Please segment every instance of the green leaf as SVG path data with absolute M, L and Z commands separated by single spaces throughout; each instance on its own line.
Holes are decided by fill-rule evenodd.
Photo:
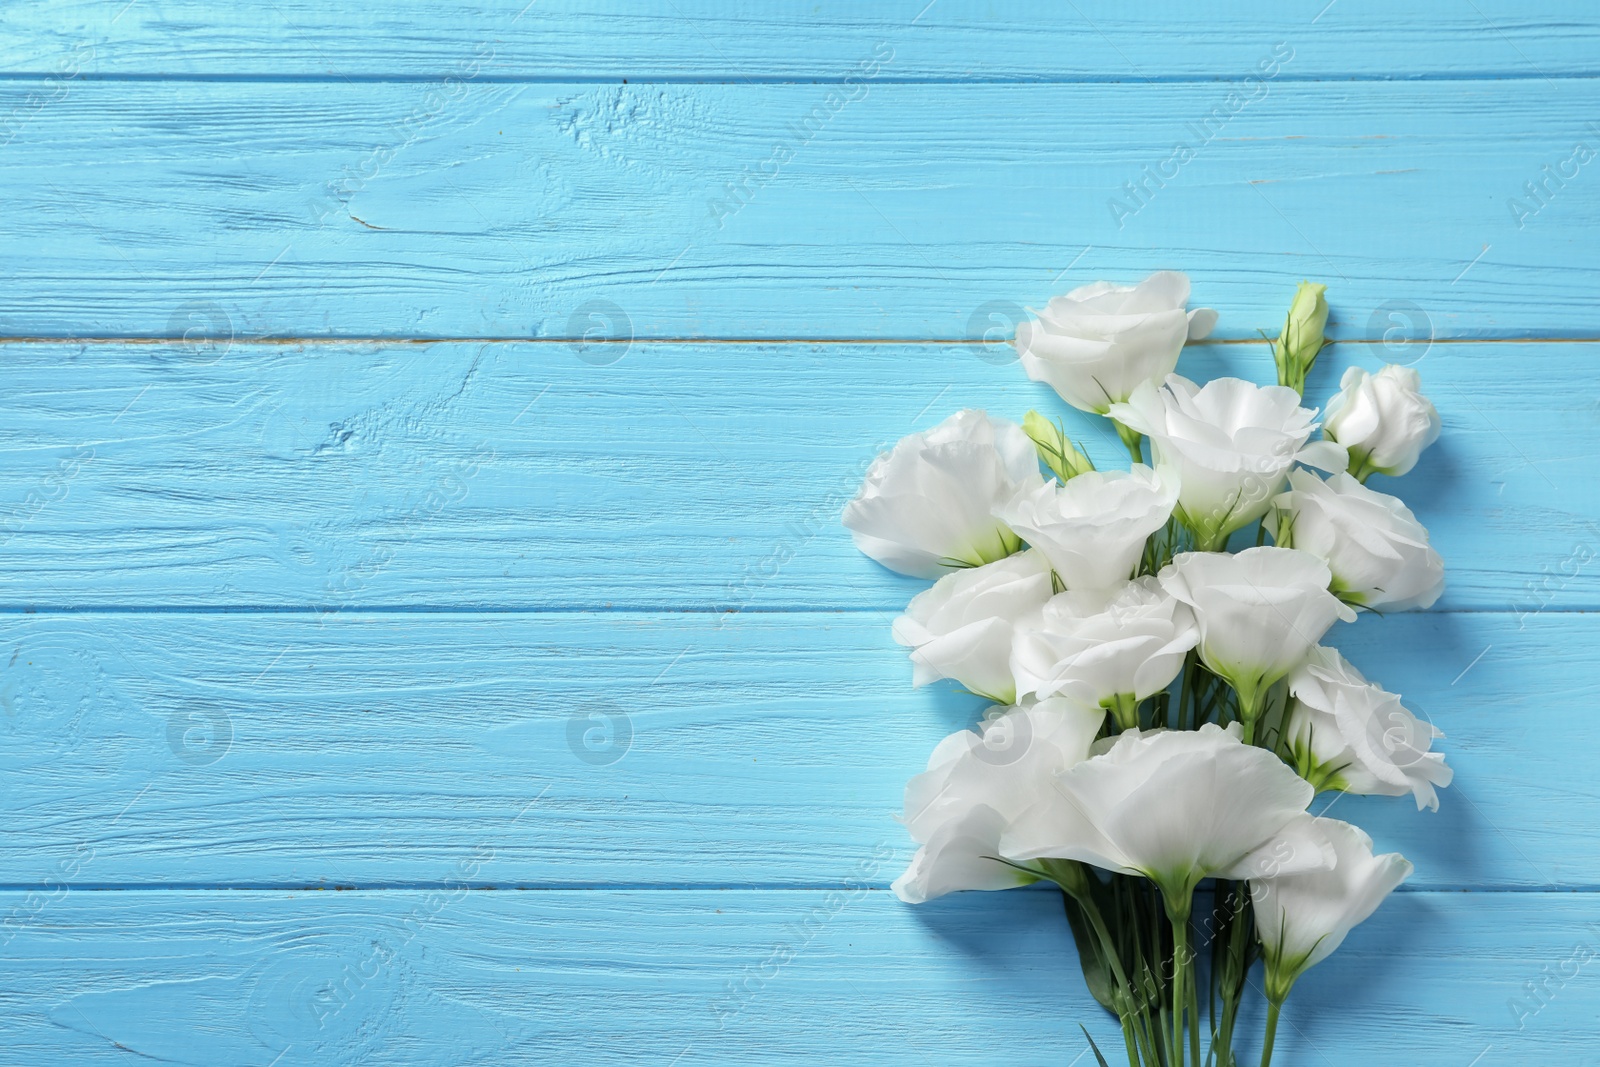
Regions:
M 1077 903 L 1063 891 L 1064 908 L 1078 951 L 1081 966 L 1087 987 L 1096 1000 L 1109 1011 L 1116 1013 L 1115 1000 L 1115 983 L 1109 962 L 1098 939 Z
M 1059 423 L 1052 423 L 1036 411 L 1029 411 L 1023 419 L 1022 428 L 1033 441 L 1042 461 L 1063 481 L 1095 469 L 1088 457 L 1072 443 Z
M 1109 1067 L 1109 1064 L 1084 1026 L 1080 1022 L 1080 1028 L 1086 1037 L 1100 1067 Z

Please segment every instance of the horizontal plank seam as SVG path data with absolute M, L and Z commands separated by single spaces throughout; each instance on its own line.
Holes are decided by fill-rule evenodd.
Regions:
M 586 339 L 578 337 L 446 336 L 279 336 L 237 337 L 219 335 L 197 338 L 202 341 L 224 342 L 234 346 L 495 344 L 512 345 L 582 345 L 586 347 L 605 345 L 702 345 L 929 346 L 990 346 L 997 342 L 966 338 L 870 338 L 846 337 L 800 338 L 768 337 L 636 337 L 629 339 Z M 192 336 L 15 336 L 0 336 L 0 344 L 65 345 L 150 345 L 193 344 L 198 339 Z M 1600 336 L 1546 336 L 1434 338 L 1429 345 L 1527 344 L 1600 344 Z M 1190 342 L 1186 347 L 1269 344 L 1270 338 L 1230 338 Z M 1388 343 L 1380 339 L 1347 338 L 1330 340 L 1328 345 L 1384 345 Z
M 807 886 L 791 883 L 757 884 L 679 883 L 592 883 L 551 885 L 509 883 L 466 885 L 452 882 L 385 883 L 362 886 L 338 884 L 253 883 L 236 885 L 204 883 L 113 883 L 84 885 L 72 883 L 0 883 L 0 893 L 64 889 L 71 892 L 209 892 L 373 893 L 458 891 L 473 892 L 536 892 L 559 893 L 614 892 L 683 892 L 822 893 L 844 891 L 890 892 L 889 884 L 863 885 L 858 882 L 822 883 Z M 1505 894 L 1600 894 L 1600 885 L 1583 884 L 1571 886 L 1531 886 L 1501 885 L 1433 887 L 1402 885 L 1394 892 L 1414 895 L 1452 893 Z M 1022 889 L 1026 892 L 1050 892 L 1046 889 Z
M 847 85 L 850 75 L 826 76 L 753 74 L 734 71 L 689 75 L 650 73 L 639 74 L 479 74 L 471 79 L 476 83 L 520 85 L 743 85 L 772 86 Z M 82 82 L 228 83 L 249 84 L 437 84 L 460 75 L 458 70 L 443 69 L 433 74 L 333 74 L 246 72 L 79 72 L 73 77 Z M 944 75 L 873 77 L 873 84 L 920 86 L 953 85 L 1022 85 L 1215 84 L 1244 85 L 1253 74 L 1110 74 L 979 76 Z M 1276 83 L 1315 84 L 1363 83 L 1468 83 L 1490 81 L 1585 81 L 1600 78 L 1600 71 L 1579 70 L 1555 74 L 1523 69 L 1487 69 L 1475 71 L 1445 71 L 1396 74 L 1375 72 L 1280 73 L 1272 80 Z M 51 82 L 61 79 L 60 71 L 0 70 L 0 82 Z
M 186 605 L 176 604 L 110 605 L 34 605 L 0 604 L 0 615 L 28 616 L 161 614 L 166 615 L 423 615 L 468 614 L 567 615 L 578 614 L 631 615 L 805 615 L 878 614 L 901 611 L 902 601 L 890 604 L 872 605 L 821 605 L 730 608 L 717 606 L 581 605 L 426 605 Z M 1588 615 L 1600 610 L 1586 607 L 1533 609 L 1461 606 L 1432 609 L 1425 613 L 1405 613 L 1430 616 L 1453 615 Z

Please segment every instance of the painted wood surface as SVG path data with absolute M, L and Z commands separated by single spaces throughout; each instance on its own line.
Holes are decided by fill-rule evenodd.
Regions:
M 905 778 L 978 709 L 947 685 L 914 692 L 888 623 L 917 588 L 856 555 L 835 517 L 876 450 L 962 406 L 1063 412 L 1000 345 L 1027 306 L 1090 279 L 1185 268 L 1233 342 L 1275 330 L 1298 279 L 1328 281 L 1337 338 L 1309 391 L 1320 402 L 1346 365 L 1415 364 L 1444 416 L 1445 436 L 1396 490 L 1430 528 L 1450 571 L 1443 612 L 1364 619 L 1335 642 L 1438 727 L 1457 777 L 1435 815 L 1383 798 L 1318 798 L 1417 862 L 1415 879 L 1301 986 L 1278 1064 L 1600 1065 L 1593 959 L 1600 950 L 1596 700 L 1600 207 L 1593 182 L 1600 14 L 1583 2 L 1313 0 L 1310 4 L 926 3 L 392 3 L 16 0 L 0 11 L 0 652 L 0 1063 L 234 1065 L 604 1063 L 1088 1063 L 1079 1021 L 1113 1047 L 1116 1033 L 1084 994 L 1057 900 L 1048 893 L 970 894 L 911 910 L 884 892 L 910 845 L 894 818 Z M 1188 374 L 1271 376 L 1260 344 L 1205 344 L 1184 355 Z M 1115 463 L 1116 441 L 1068 412 L 1091 455 Z
M 456 888 L 348 893 L 72 892 L 31 902 L 18 892 L 0 893 L 0 905 L 17 918 L 0 981 L 0 1039 L 17 1062 L 45 1067 L 153 1062 L 251 1067 L 320 1067 L 328 1063 L 445 1064 L 788 1064 L 1060 1065 L 1092 1063 L 1079 1021 L 1106 1047 L 1118 1039 L 1114 1024 L 1085 994 L 1056 894 L 1040 891 L 964 895 L 912 910 L 882 891 L 864 891 L 847 877 L 834 891 L 465 892 Z M 1600 948 L 1600 911 L 1591 895 L 1402 893 L 1305 978 L 1286 1012 L 1275 1064 L 1379 1064 L 1520 1067 L 1531 1063 L 1592 1067 L 1600 1040 L 1594 955 Z M 1261 1024 L 1249 1017 L 1240 1025 L 1254 1053 Z M 92 971 L 61 958 L 63 951 L 93 959 Z M 461 866 L 494 861 L 464 848 Z M 1544 1001 L 1529 999 L 1529 982 L 1547 989 Z
M 281 0 L 263 5 L 221 5 L 209 0 L 144 0 L 128 5 L 81 0 L 16 0 L 6 6 L 0 60 L 11 73 L 53 74 L 60 58 L 93 49 L 82 65 L 91 76 L 160 78 L 439 79 L 458 72 L 463 58 L 492 47 L 483 77 L 541 80 L 840 80 L 873 42 L 886 41 L 895 47 L 894 77 L 944 82 L 1099 79 L 1126 82 L 1181 78 L 1241 78 L 1255 68 L 1261 47 L 1292 38 L 1297 46 L 1296 76 L 1324 78 L 1519 77 L 1590 76 L 1600 36 L 1600 14 L 1580 0 L 1528 4 L 1505 0 L 1349 0 L 1282 3 L 1260 0 L 1209 7 L 1169 0 L 1127 5 L 1111 0 L 1017 0 L 1001 5 L 975 0 L 907 0 L 865 5 L 848 0 L 750 5 L 724 0 L 578 2 L 574 0 L 463 0 L 446 8 L 421 0 L 392 0 L 377 11 L 363 4 Z
M 0 538 L 15 566 L 0 572 L 0 603 L 40 607 L 456 607 L 734 611 L 845 608 L 897 613 L 923 584 L 894 575 L 857 553 L 837 518 L 876 452 L 968 405 L 1018 419 L 1033 406 L 1060 418 L 1102 464 L 1127 462 L 1113 434 L 1025 378 L 1009 346 L 875 345 L 204 345 L 6 345 L 0 361 Z M 1445 608 L 1520 612 L 1600 606 L 1600 491 L 1590 476 L 1600 418 L 1600 364 L 1587 344 L 1524 344 L 1338 345 L 1328 350 L 1308 389 L 1318 401 L 1332 393 L 1344 368 L 1402 357 L 1416 366 L 1443 414 L 1445 434 L 1412 475 L 1373 483 L 1401 495 L 1428 527 L 1449 568 Z M 1269 381 L 1273 372 L 1265 345 L 1191 346 L 1179 368 L 1200 380 L 1228 373 Z
M 896 819 L 905 780 L 922 769 L 937 739 L 973 723 L 986 705 L 946 684 L 913 692 L 905 653 L 890 640 L 888 615 L 865 613 L 567 613 L 10 615 L 0 622 L 8 811 L 0 862 L 0 885 L 34 885 L 90 840 L 95 861 L 80 874 L 88 884 L 277 887 L 401 886 L 439 881 L 457 853 L 483 840 L 500 856 L 485 886 L 812 887 L 831 885 L 865 852 L 910 844 Z M 1331 637 L 1366 674 L 1392 688 L 1448 735 L 1440 744 L 1458 773 L 1437 814 L 1416 811 L 1409 800 L 1329 796 L 1320 801 L 1416 862 L 1415 887 L 1582 889 L 1600 886 L 1600 855 L 1590 846 L 1600 809 L 1580 754 L 1600 744 L 1600 721 L 1588 713 L 1600 692 L 1600 615 L 1550 612 L 1398 615 L 1341 626 Z M 885 887 L 897 871 L 884 870 L 871 883 Z
M 1196 301 L 1224 309 L 1218 336 L 1250 338 L 1282 317 L 1286 286 L 1308 275 L 1336 286 L 1336 337 L 1600 337 L 1594 294 L 1600 273 L 1600 199 L 1594 194 L 1600 81 L 1590 78 L 1138 84 L 750 84 L 457 82 L 453 83 L 60 79 L 0 81 L 0 114 L 14 114 L 5 146 L 10 208 L 0 219 L 0 239 L 13 254 L 0 303 L 4 336 L 260 336 L 956 339 L 1010 331 L 1026 306 L 1095 277 L 1133 277 L 1174 265 L 1194 274 Z

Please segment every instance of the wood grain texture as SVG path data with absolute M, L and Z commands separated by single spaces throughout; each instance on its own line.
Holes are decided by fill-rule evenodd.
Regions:
M 910 842 L 896 819 L 906 778 L 921 770 L 939 737 L 974 723 L 986 704 L 945 684 L 913 692 L 905 653 L 891 642 L 888 616 L 861 612 L 745 614 L 726 622 L 710 614 L 138 614 L 6 617 L 0 624 L 5 741 L 0 884 L 36 886 L 86 846 L 94 858 L 68 881 L 103 886 L 375 887 L 435 884 L 459 854 L 481 842 L 497 854 L 475 883 L 493 886 L 830 887 L 874 848 L 908 859 Z M 1449 735 L 1441 745 L 1458 774 L 1438 813 L 1417 812 L 1409 799 L 1327 796 L 1318 801 L 1416 862 L 1415 886 L 1568 889 L 1600 886 L 1600 857 L 1591 846 L 1600 806 L 1575 755 L 1600 745 L 1600 725 L 1588 711 L 1600 690 L 1598 615 L 1476 613 L 1370 617 L 1331 636 L 1354 662 Z M 884 887 L 899 870 L 884 868 L 871 882 Z
M 1600 103 L 1600 82 L 1587 78 L 1401 82 L 1069 84 L 536 84 L 459 80 L 450 86 L 379 82 L 110 82 L 81 79 L 0 82 L 0 113 L 15 113 L 6 150 L 9 199 L 0 234 L 10 253 L 0 289 L 0 331 L 9 336 L 260 336 L 959 339 L 1013 326 L 1022 306 L 1094 278 L 1132 278 L 1164 266 L 1192 272 L 1196 301 L 1223 309 L 1219 336 L 1252 338 L 1279 322 L 1294 282 L 1312 276 L 1335 286 L 1338 337 L 1600 337 L 1594 294 L 1600 273 L 1600 186 L 1575 154 Z
M 1318 798 L 1416 862 L 1416 878 L 1299 987 L 1279 1042 L 1279 1065 L 1600 1066 L 1593 959 L 1600 950 L 1600 801 L 1593 790 L 1600 501 L 1592 476 L 1600 392 L 1600 199 L 1595 192 L 1600 15 L 1585 2 L 1318 0 L 1303 5 L 934 0 L 753 5 L 732 0 L 216 4 L 215 0 L 15 0 L 0 10 L 0 339 L 0 1060 L 33 1066 L 144 1062 L 260 1067 L 386 1064 L 1086 1064 L 1080 1020 L 1112 1051 L 1116 1032 L 1085 994 L 1057 901 L 1050 893 L 967 894 L 912 910 L 882 891 L 910 850 L 894 815 L 905 779 L 977 706 L 945 685 L 915 692 L 888 621 L 917 588 L 855 554 L 836 517 L 876 449 L 961 407 L 1062 410 L 983 337 L 1009 336 L 1023 308 L 1085 281 L 1185 268 L 1231 340 L 1276 330 L 1295 281 L 1328 281 L 1338 338 L 1310 391 L 1320 401 L 1346 364 L 1416 363 L 1445 420 L 1445 437 L 1396 489 L 1430 527 L 1450 570 L 1444 611 L 1342 626 L 1335 643 L 1440 728 L 1456 777 L 1436 815 L 1387 798 Z M 1259 345 L 1213 345 L 1185 355 L 1191 376 L 1271 374 Z M 1096 459 L 1119 463 L 1116 441 L 1069 414 Z
M 1031 406 L 1059 415 L 1101 462 L 1123 466 L 1127 458 L 1103 421 L 1079 415 L 1025 376 L 1005 346 L 535 345 L 193 346 L 10 345 L 0 352 L 0 540 L 14 565 L 0 572 L 0 604 L 41 606 L 508 607 L 743 611 L 839 607 L 897 612 L 925 583 L 898 577 L 857 553 L 837 518 L 874 454 L 967 405 L 1019 419 Z M 1600 607 L 1600 493 L 1587 476 L 1600 423 L 1600 359 L 1593 344 L 1441 344 L 1409 351 L 1444 416 L 1445 433 L 1411 476 L 1373 482 L 1400 495 L 1428 527 L 1449 568 L 1445 608 L 1520 612 Z M 1261 346 L 1192 346 L 1179 368 L 1200 380 L 1227 373 L 1270 382 L 1270 354 Z M 1346 365 L 1379 366 L 1382 345 L 1333 346 L 1307 390 L 1315 404 L 1331 393 Z
M 897 77 L 942 81 L 1198 78 L 1239 78 L 1253 69 L 1262 48 L 1284 39 L 1296 42 L 1301 76 L 1399 79 L 1438 76 L 1533 77 L 1592 73 L 1600 26 L 1593 7 L 1575 0 L 1526 4 L 1489 0 L 1463 4 L 1440 0 L 1346 0 L 1287 4 L 1253 0 L 1214 8 L 1165 0 L 1130 6 L 1110 0 L 1079 0 L 1068 6 L 1037 0 L 994 5 L 975 0 L 918 0 L 868 5 L 838 1 L 752 5 L 720 0 L 578 2 L 574 0 L 464 0 L 445 8 L 419 0 L 393 0 L 378 9 L 353 1 L 279 0 L 267 5 L 220 5 L 211 0 L 163 0 L 122 6 L 85 0 L 17 0 L 7 5 L 0 65 L 7 71 L 49 73 L 54 61 L 92 44 L 91 73 L 109 77 L 435 78 L 450 76 L 485 44 L 494 50 L 487 76 L 533 80 L 840 79 L 880 40 L 893 43 Z
M 868 1064 L 1055 1065 L 1090 1062 L 1080 1020 L 1109 1052 L 1119 1047 L 1115 1026 L 1084 992 L 1056 893 L 1041 891 L 971 894 L 912 910 L 886 894 L 853 889 L 831 892 L 466 892 L 310 893 L 75 892 L 31 904 L 19 893 L 0 894 L 0 907 L 19 917 L 0 981 L 0 1039 L 17 1062 L 45 1067 L 155 1061 L 209 1067 L 334 1067 L 373 1062 L 421 1067 L 468 1064 Z M 1440 1067 L 1592 1066 L 1600 1035 L 1593 956 L 1600 945 L 1600 911 L 1591 895 L 1407 893 L 1395 897 L 1330 959 L 1307 974 L 1288 1004 L 1275 1062 L 1286 1067 L 1349 1067 L 1374 1063 Z M 1544 980 L 1547 1004 L 1526 1010 L 1526 983 Z M 1259 1043 L 1259 1019 L 1249 1016 L 1239 1027 L 1252 1054 Z

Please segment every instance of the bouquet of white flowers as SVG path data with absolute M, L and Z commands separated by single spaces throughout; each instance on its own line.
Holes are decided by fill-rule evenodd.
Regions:
M 1307 812 L 1317 790 L 1404 796 L 1432 808 L 1452 772 L 1429 746 L 1439 734 L 1320 641 L 1336 621 L 1354 622 L 1358 610 L 1429 608 L 1442 592 L 1443 568 L 1425 530 L 1398 499 L 1364 485 L 1371 473 L 1404 474 L 1439 433 L 1439 419 L 1410 368 L 1347 372 L 1322 421 L 1300 402 L 1307 373 L 1325 343 L 1324 286 L 1302 283 L 1273 351 L 1280 384 L 1264 387 L 1233 377 L 1198 385 L 1173 373 L 1184 343 L 1210 332 L 1215 312 L 1186 310 L 1189 280 L 1164 271 L 1131 288 L 1097 282 L 1051 301 L 1016 333 L 1022 367 L 1076 408 L 1111 420 L 1133 459 L 1130 470 L 1098 471 L 1060 426 L 1031 411 L 1019 425 L 969 409 L 902 441 L 874 463 L 843 517 L 861 550 L 890 569 L 938 581 L 913 599 L 893 630 L 912 658 L 915 685 L 948 678 L 994 703 L 977 728 L 948 736 L 906 788 L 904 821 L 920 849 L 892 888 L 910 904 L 958 890 L 999 890 L 1047 880 L 1060 887 L 1089 991 L 1120 1020 L 1131 1067 L 1235 1066 L 1235 1024 L 1253 963 L 1263 961 L 1267 1014 L 1260 1063 L 1269 1064 L 1280 1008 L 1300 974 L 1329 955 L 1413 869 L 1400 854 L 1376 855 L 1361 829 Z M 1203 882 L 1212 885 L 1211 912 L 1198 922 L 1193 901 Z M 1206 997 L 1199 992 L 1200 951 L 1209 951 Z

